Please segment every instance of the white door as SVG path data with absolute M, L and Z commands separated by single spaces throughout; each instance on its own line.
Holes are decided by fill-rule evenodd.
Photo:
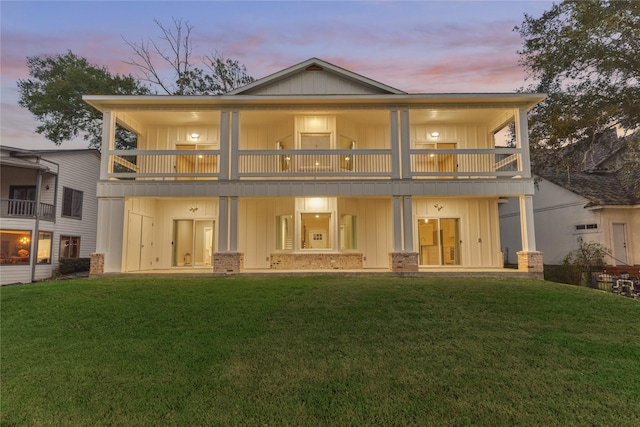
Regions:
M 139 270 L 150 270 L 153 266 L 153 220 L 151 217 L 143 216 L 142 219 L 141 240 L 140 245 L 140 263 Z
M 613 253 L 614 261 L 615 265 L 628 265 L 627 250 L 626 225 L 625 223 L 613 223 L 612 226 L 613 248 Z
M 141 252 L 140 252 L 142 228 L 142 216 L 134 213 L 130 213 L 128 220 L 127 245 L 126 266 L 126 271 L 138 271 L 140 268 L 140 258 Z

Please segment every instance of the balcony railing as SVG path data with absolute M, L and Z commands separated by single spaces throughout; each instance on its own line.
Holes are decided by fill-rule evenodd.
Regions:
M 220 156 L 220 150 L 119 150 L 109 152 L 110 169 L 109 176 L 113 178 L 126 179 L 178 179 L 218 179 L 219 172 Z
M 237 164 L 233 160 L 227 165 L 221 165 L 220 150 L 121 150 L 109 152 L 109 177 L 118 179 L 153 180 L 195 180 L 283 178 L 318 179 L 389 179 L 393 176 L 401 176 L 398 170 L 394 172 L 394 163 L 391 149 L 373 150 L 237 150 Z M 413 179 L 438 179 L 469 178 L 488 179 L 520 177 L 523 173 L 522 162 L 522 150 L 513 148 L 491 149 L 410 149 L 408 155 L 408 165 L 401 166 Z
M 522 176 L 521 149 L 499 148 L 496 149 L 410 149 L 410 164 L 411 176 L 417 178 L 480 178 L 515 177 Z
M 0 213 L 2 217 L 36 218 L 37 217 L 44 220 L 51 221 L 55 220 L 55 205 L 43 203 L 38 203 L 35 201 L 12 199 L 0 199 Z
M 239 152 L 238 165 L 238 178 L 263 177 L 302 177 L 343 178 L 354 177 L 363 178 L 390 177 L 392 172 L 392 165 L 391 150 L 253 150 L 244 150 Z

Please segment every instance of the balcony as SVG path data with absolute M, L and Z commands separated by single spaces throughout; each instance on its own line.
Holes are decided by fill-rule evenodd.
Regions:
M 414 179 L 498 179 L 517 178 L 523 176 L 522 161 L 522 150 L 514 148 L 497 148 L 491 149 L 410 149 L 404 163 L 402 157 L 394 161 L 392 150 L 363 149 L 359 150 L 238 150 L 236 159 L 223 165 L 221 158 L 225 157 L 220 150 L 193 150 L 187 154 L 180 150 L 121 150 L 108 152 L 109 178 L 123 180 L 246 180 L 283 179 L 316 180 L 320 179 L 335 180 L 361 179 L 386 180 L 402 176 Z M 407 173 L 401 174 L 401 169 Z
M 48 221 L 55 221 L 55 205 L 43 203 L 38 203 L 35 201 L 12 199 L 0 199 L 0 215 L 4 218 L 39 218 Z

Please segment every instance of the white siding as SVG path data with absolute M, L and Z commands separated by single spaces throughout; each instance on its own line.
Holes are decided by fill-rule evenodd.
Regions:
M 59 262 L 60 236 L 80 236 L 80 257 L 87 258 L 96 251 L 96 242 L 98 207 L 96 191 L 100 167 L 100 159 L 95 151 L 73 151 L 66 153 L 63 149 L 58 153 L 47 154 L 46 158 L 59 164 L 58 188 L 56 206 L 56 226 L 52 246 L 52 257 L 54 268 Z M 77 219 L 62 216 L 64 187 L 83 192 L 82 213 L 82 219 Z M 54 191 L 52 186 L 45 193 Z

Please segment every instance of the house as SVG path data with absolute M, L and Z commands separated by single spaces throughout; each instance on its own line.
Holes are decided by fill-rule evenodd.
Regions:
M 617 138 L 615 131 L 601 136 L 596 145 L 584 140 L 565 150 L 562 156 L 567 168 L 547 168 L 539 172 L 539 181 L 533 200 L 537 246 L 544 252 L 546 264 L 560 265 L 567 254 L 578 248 L 581 242 L 596 242 L 608 249 L 611 254 L 605 261 L 610 266 L 627 266 L 640 265 L 640 167 L 623 168 L 625 160 L 631 157 L 627 138 Z M 500 223 L 502 231 L 502 247 L 509 262 L 515 262 L 514 250 L 520 247 L 518 204 L 511 200 L 500 207 Z
M 0 284 L 25 283 L 50 278 L 61 258 L 89 257 L 95 250 L 95 241 L 97 222 L 97 207 L 96 188 L 100 167 L 100 156 L 97 150 L 29 150 L 0 146 L 1 183 L 0 228 Z
M 527 111 L 545 98 L 540 94 L 410 94 L 316 58 L 312 58 L 221 96 L 119 96 L 85 95 L 84 100 L 103 114 L 103 152 L 97 191 L 99 203 L 97 249 L 91 260 L 93 274 L 151 271 L 234 273 L 271 270 L 356 270 L 405 272 L 483 269 L 499 269 L 503 266 L 497 202 L 504 197 L 520 198 L 524 244 L 519 248 L 521 272 L 542 272 L 542 254 L 536 250 L 531 199 L 535 188 L 529 165 Z M 137 147 L 133 150 L 116 150 L 114 136 L 118 125 L 137 134 Z M 517 147 L 501 148 L 495 133 L 515 122 Z

